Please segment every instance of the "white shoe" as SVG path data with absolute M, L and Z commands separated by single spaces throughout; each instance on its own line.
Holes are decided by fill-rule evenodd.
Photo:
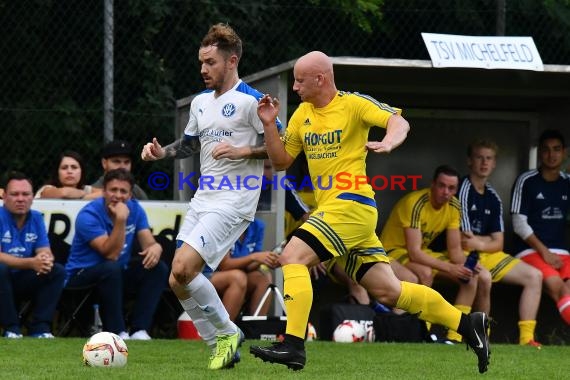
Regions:
M 146 330 L 139 330 L 132 334 L 131 333 L 130 339 L 133 340 L 150 340 L 152 339 L 148 334 Z
M 21 334 L 15 333 L 11 331 L 5 331 L 4 336 L 5 338 L 12 339 L 19 339 L 23 337 L 23 335 Z
M 34 338 L 45 339 L 53 339 L 55 338 L 53 334 L 48 332 L 44 332 L 46 333 L 42 333 L 30 335 L 30 336 Z
M 130 337 L 128 333 L 124 331 L 123 331 L 118 334 L 121 339 L 126 340 L 130 339 Z

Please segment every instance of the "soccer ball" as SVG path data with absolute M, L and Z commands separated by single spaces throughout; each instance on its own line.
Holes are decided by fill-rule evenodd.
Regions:
M 313 341 L 317 339 L 317 333 L 315 327 L 309 322 L 307 326 L 306 339 L 306 341 Z
M 375 342 L 375 332 L 373 324 L 373 321 L 364 321 L 365 334 L 365 338 L 364 341 L 367 342 Z
M 123 339 L 114 333 L 106 332 L 101 332 L 93 335 L 85 344 L 83 348 L 83 363 L 88 366 L 95 367 L 122 367 L 126 365 L 127 361 L 128 351 L 127 346 Z
M 333 341 L 337 342 L 346 343 L 361 342 L 365 340 L 366 336 L 366 331 L 364 327 L 360 322 L 353 320 L 345 320 L 337 326 L 333 333 Z

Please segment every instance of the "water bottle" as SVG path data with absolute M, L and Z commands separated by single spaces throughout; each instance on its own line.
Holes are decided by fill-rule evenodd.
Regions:
M 94 315 L 93 324 L 91 328 L 91 334 L 95 334 L 103 331 L 103 325 L 102 320 L 100 315 L 99 306 L 98 304 L 94 304 L 93 307 L 94 311 Z
M 392 309 L 377 301 L 373 301 L 371 305 L 371 306 L 377 314 L 378 313 L 389 313 L 393 310 Z
M 274 247 L 272 251 L 278 255 L 280 255 L 282 252 L 284 248 L 288 241 L 285 239 Z
M 474 250 L 469 253 L 463 266 L 473 271 L 474 271 L 475 267 L 477 264 L 479 260 L 479 252 Z M 465 283 L 469 282 L 469 280 L 461 279 L 461 281 Z

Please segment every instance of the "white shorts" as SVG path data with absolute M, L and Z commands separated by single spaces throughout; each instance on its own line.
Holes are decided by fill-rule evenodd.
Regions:
M 239 216 L 228 213 L 221 210 L 200 212 L 190 203 L 186 216 L 176 239 L 187 243 L 197 251 L 206 263 L 213 270 L 215 270 L 223 258 L 234 245 L 251 222 Z

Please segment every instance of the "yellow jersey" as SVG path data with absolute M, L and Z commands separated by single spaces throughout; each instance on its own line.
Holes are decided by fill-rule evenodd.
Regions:
M 331 102 L 323 108 L 317 108 L 306 102 L 301 103 L 290 119 L 283 140 L 287 153 L 295 158 L 301 151 L 305 152 L 315 199 L 319 209 L 333 207 L 340 200 L 353 200 L 375 207 L 374 192 L 366 177 L 366 145 L 370 128 L 374 126 L 385 128 L 390 117 L 400 111 L 363 94 L 339 91 Z
M 447 203 L 439 209 L 434 209 L 430 202 L 430 188 L 426 188 L 408 193 L 398 201 L 392 210 L 381 233 L 380 238 L 385 249 L 388 251 L 398 248 L 406 248 L 406 243 L 404 233 L 404 228 L 408 228 L 419 229 L 422 234 L 422 249 L 426 249 L 429 245 L 439 234 L 448 229 L 459 229 L 460 223 L 460 204 L 458 199 L 454 197 Z

